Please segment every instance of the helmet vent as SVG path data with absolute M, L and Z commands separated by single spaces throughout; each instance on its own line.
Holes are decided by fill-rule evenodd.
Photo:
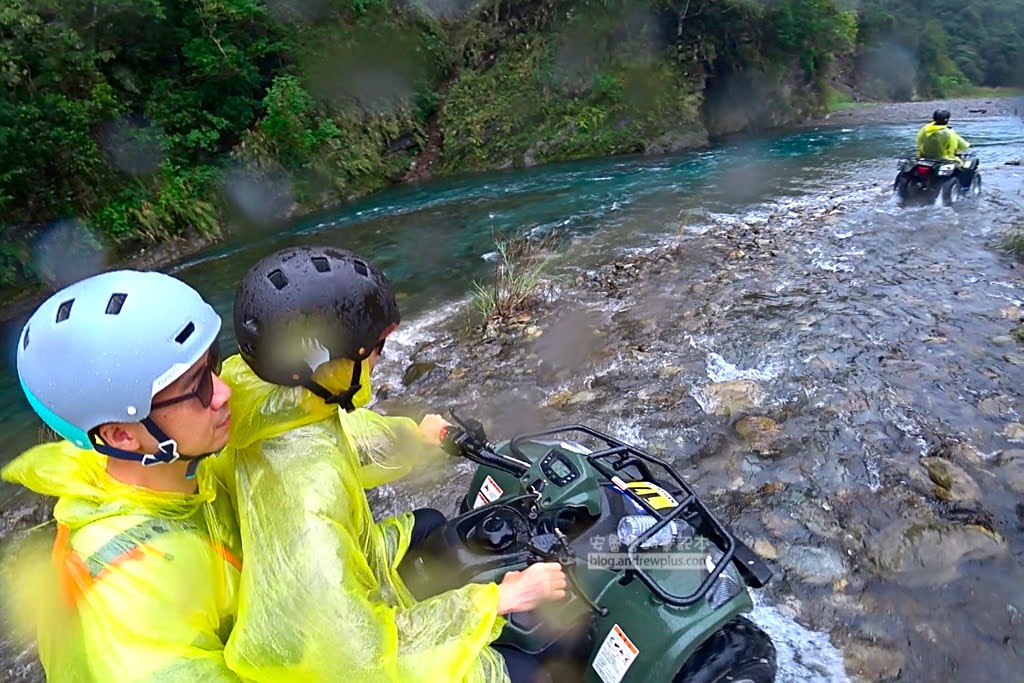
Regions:
M 23 349 L 27 349 L 29 342 L 29 337 L 30 327 L 26 326 L 24 334 L 22 343 Z
M 369 273 L 367 265 L 361 260 L 355 259 L 353 262 L 354 269 L 362 276 L 367 277 Z
M 180 344 L 182 344 L 192 335 L 195 330 L 195 326 L 193 322 L 189 322 L 175 338 L 175 341 Z
M 267 277 L 277 290 L 281 290 L 288 285 L 288 279 L 280 269 L 276 269 L 270 272 Z
M 56 317 L 56 322 L 59 323 L 68 319 L 75 299 L 70 299 L 59 305 Z
M 311 257 L 311 260 L 316 270 L 321 273 L 330 272 L 331 268 L 328 259 L 322 256 Z
M 259 335 L 261 331 L 259 320 L 251 316 L 247 316 L 244 321 L 244 328 L 254 334 Z
M 128 294 L 122 293 L 116 293 L 111 296 L 106 307 L 106 314 L 115 315 L 120 313 Z

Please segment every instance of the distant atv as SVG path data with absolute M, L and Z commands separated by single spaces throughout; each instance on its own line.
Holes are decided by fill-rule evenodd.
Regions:
M 978 169 L 978 159 L 965 155 L 963 168 L 953 161 L 922 158 L 902 158 L 898 164 L 899 172 L 895 179 L 893 188 L 899 199 L 901 205 L 935 203 L 940 195 L 944 205 L 952 205 L 965 198 L 973 198 L 980 194 L 982 186 L 982 177 Z

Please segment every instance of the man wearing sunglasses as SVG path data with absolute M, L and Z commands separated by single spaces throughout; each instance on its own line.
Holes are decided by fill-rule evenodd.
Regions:
M 17 347 L 17 366 L 22 388 L 33 409 L 65 441 L 37 445 L 3 468 L 3 478 L 58 499 L 54 512 L 57 528 L 52 553 L 23 555 L 20 575 L 32 581 L 15 587 L 3 602 L 30 602 L 40 656 L 49 681 L 238 680 L 224 663 L 223 648 L 237 613 L 240 545 L 237 524 L 227 496 L 217 494 L 218 483 L 197 467 L 201 460 L 225 446 L 230 427 L 229 388 L 220 378 L 219 316 L 192 288 L 175 278 L 155 272 L 117 271 L 90 277 L 61 290 L 40 305 L 23 328 Z

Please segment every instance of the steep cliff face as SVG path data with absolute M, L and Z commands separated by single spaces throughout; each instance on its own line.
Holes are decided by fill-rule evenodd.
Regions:
M 800 122 L 823 111 L 824 93 L 818 86 L 807 81 L 800 69 L 789 69 L 769 74 L 762 71 L 750 71 L 710 80 L 703 92 L 703 120 L 709 135 L 713 138 L 740 133 L 755 132 Z
M 714 137 L 771 128 L 796 122 L 823 110 L 825 73 L 830 59 L 809 59 L 816 49 L 763 6 L 746 2 L 698 3 L 653 0 L 645 3 L 596 2 L 568 3 L 538 1 L 500 4 L 454 31 L 464 42 L 465 64 L 455 72 L 440 99 L 437 121 L 443 142 L 435 171 L 534 165 L 548 161 L 629 153 L 677 152 L 705 145 Z M 791 0 L 778 5 L 822 5 L 814 0 Z

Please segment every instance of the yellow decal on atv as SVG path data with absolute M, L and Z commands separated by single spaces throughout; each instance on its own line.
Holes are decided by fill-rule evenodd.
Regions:
M 626 484 L 626 486 L 639 496 L 653 508 L 657 510 L 676 507 L 678 503 L 674 497 L 667 491 L 663 488 L 654 483 L 643 481 L 634 481 Z

